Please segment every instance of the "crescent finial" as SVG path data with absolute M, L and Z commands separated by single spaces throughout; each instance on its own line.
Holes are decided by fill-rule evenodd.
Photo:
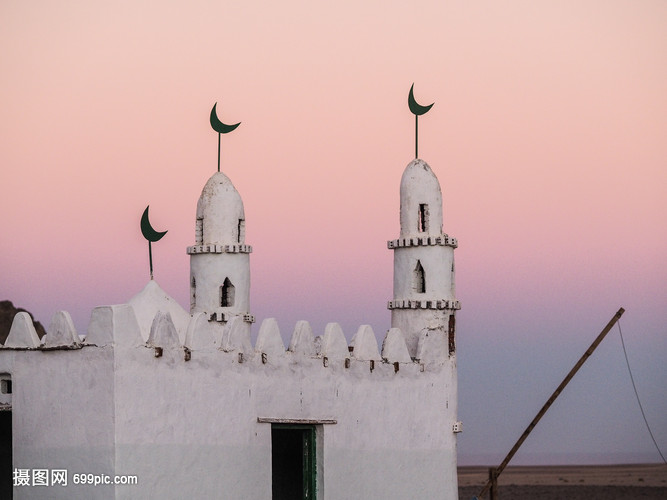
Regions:
M 413 83 L 410 90 L 408 99 L 408 103 L 410 111 L 417 116 L 424 114 L 430 110 L 434 103 L 427 106 L 423 106 L 417 103 L 414 97 L 413 89 L 415 84 Z
M 241 122 L 231 125 L 225 124 L 218 119 L 216 110 L 217 102 L 216 102 L 213 107 L 211 111 L 210 118 L 210 123 L 213 129 L 217 132 L 221 134 L 225 134 L 233 131 L 239 126 Z
M 141 222 L 141 230 L 144 237 L 150 242 L 156 242 L 160 240 L 168 231 L 161 232 L 155 231 L 150 222 L 148 214 L 149 210 L 149 206 L 148 205 L 142 215 Z

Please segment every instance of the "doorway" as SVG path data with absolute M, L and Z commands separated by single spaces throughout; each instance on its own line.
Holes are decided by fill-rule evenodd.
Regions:
M 7 499 L 11 499 L 13 494 L 13 472 L 12 427 L 12 413 L 11 409 L 7 410 L 3 409 L 0 413 L 0 498 Z
M 282 424 L 272 424 L 271 434 L 272 438 L 272 500 L 315 500 L 316 496 L 316 430 L 314 425 Z

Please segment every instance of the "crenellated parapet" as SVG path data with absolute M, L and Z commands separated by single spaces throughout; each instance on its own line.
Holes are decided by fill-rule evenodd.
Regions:
M 6 344 L 0 347 L 4 350 L 66 350 L 92 348 L 130 349 L 143 348 L 153 349 L 157 358 L 168 352 L 177 353 L 186 363 L 202 353 L 218 352 L 223 359 L 228 354 L 235 362 L 284 366 L 317 360 L 325 368 L 336 364 L 348 369 L 353 365 L 368 364 L 371 372 L 382 364 L 392 365 L 394 371 L 399 372 L 399 365 L 413 365 L 422 367 L 442 364 L 452 356 L 447 350 L 446 335 L 438 329 L 422 331 L 417 358 L 411 357 L 402 331 L 397 328 L 389 328 L 379 348 L 376 336 L 370 325 L 361 325 L 348 345 L 342 329 L 338 323 L 328 323 L 322 335 L 315 335 L 308 321 L 297 321 L 286 348 L 276 318 L 267 318 L 262 322 L 254 345 L 241 317 L 234 318 L 221 328 L 209 322 L 203 313 L 194 313 L 186 324 L 176 322 L 173 317 L 183 317 L 177 312 L 157 308 L 146 330 L 138 318 L 147 318 L 147 310 L 138 315 L 134 305 L 121 305 L 96 307 L 92 312 L 86 337 L 82 340 L 75 330 L 69 313 L 61 310 L 55 314 L 44 338 L 40 341 L 35 332 L 33 322 L 27 313 L 18 313 L 15 317 Z

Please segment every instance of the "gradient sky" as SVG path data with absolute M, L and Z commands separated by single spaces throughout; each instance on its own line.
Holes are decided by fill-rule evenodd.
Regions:
M 340 321 L 349 340 L 360 324 L 369 323 L 380 338 L 389 326 L 393 260 L 385 242 L 398 236 L 399 183 L 402 171 L 413 156 L 413 119 L 405 101 L 413 81 L 418 102 L 436 104 L 420 121 L 420 155 L 436 172 L 443 188 L 445 231 L 460 240 L 457 252 L 459 411 L 465 429 L 458 442 L 461 463 L 498 463 L 561 380 L 620 306 L 627 310 L 621 324 L 646 414 L 664 453 L 667 449 L 667 53 L 667 3 L 663 1 L 518 1 L 494 2 L 392 1 L 284 2 L 56 1 L 0 3 L 0 214 L 0 297 L 31 311 L 46 327 L 56 310 L 69 310 L 80 333 L 84 333 L 93 306 L 126 302 L 148 282 L 147 245 L 139 230 L 140 213 L 150 203 L 153 227 L 170 232 L 153 249 L 156 281 L 187 308 L 189 264 L 184 248 L 194 243 L 195 204 L 206 179 L 216 170 L 217 136 L 207 122 L 214 102 L 223 121 L 243 124 L 222 140 L 222 167 L 245 199 L 247 242 L 253 245 L 251 310 L 259 318 L 276 317 L 287 340 L 297 319 L 308 319 L 318 335 L 329 321 Z M 529 438 L 512 463 L 556 463 L 660 461 L 641 419 L 624 362 L 618 330 L 614 329 Z

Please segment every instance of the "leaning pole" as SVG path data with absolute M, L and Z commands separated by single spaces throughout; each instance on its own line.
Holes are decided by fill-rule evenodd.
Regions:
M 479 494 L 480 499 L 491 489 L 493 494 L 495 491 L 497 478 L 502 472 L 531 432 L 553 403 L 584 363 L 591 355 L 607 334 L 626 310 L 621 307 L 604 328 L 595 340 L 567 375 L 520 437 L 516 443 L 498 467 L 489 471 L 489 479 Z

